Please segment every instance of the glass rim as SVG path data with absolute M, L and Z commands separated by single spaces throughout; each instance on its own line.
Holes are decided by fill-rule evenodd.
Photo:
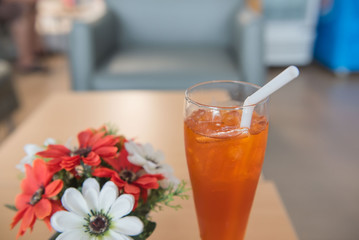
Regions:
M 261 88 L 260 86 L 255 84 L 241 81 L 229 80 L 211 80 L 213 81 L 209 81 L 201 82 L 191 86 L 185 90 L 185 99 L 186 101 L 195 105 L 199 107 L 212 109 L 227 110 L 238 110 L 243 109 L 249 107 L 254 107 L 261 104 L 265 103 L 268 101 L 269 97 L 266 98 L 259 102 L 260 103 L 248 105 L 244 107 L 244 106 L 223 107 L 205 104 L 198 102 L 194 100 L 189 96 L 189 92 L 195 88 L 202 85 L 205 85 L 213 83 L 233 83 L 250 86 L 255 88 L 257 89 Z

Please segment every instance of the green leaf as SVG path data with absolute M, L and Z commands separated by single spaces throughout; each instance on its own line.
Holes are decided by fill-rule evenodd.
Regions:
M 61 233 L 60 232 L 56 232 L 48 239 L 51 240 L 55 240 Z
M 5 203 L 5 207 L 6 207 L 11 210 L 17 211 L 17 209 L 14 205 L 6 204 Z
M 172 208 L 176 210 L 181 209 L 181 206 L 179 205 L 172 205 L 174 204 L 170 203 L 176 199 L 173 198 L 178 197 L 181 199 L 185 200 L 189 199 L 189 195 L 188 195 L 185 193 L 191 189 L 187 188 L 186 187 L 186 183 L 187 182 L 183 181 L 177 186 L 176 190 L 172 187 L 163 190 L 163 192 L 159 193 L 158 203 L 164 204 L 166 206 Z M 161 206 L 157 205 L 155 205 L 156 209 L 154 209 L 154 211 L 158 210 L 162 210 Z
M 117 135 L 118 131 L 119 131 L 117 127 L 114 123 L 109 122 L 104 125 L 106 126 L 108 131 L 107 131 L 105 135 Z

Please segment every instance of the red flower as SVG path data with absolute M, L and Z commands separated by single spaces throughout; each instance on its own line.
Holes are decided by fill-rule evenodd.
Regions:
M 141 175 L 142 167 L 133 164 L 128 161 L 128 152 L 123 148 L 120 153 L 119 157 L 111 159 L 108 163 L 116 170 L 114 170 L 107 168 L 98 168 L 93 171 L 92 175 L 98 177 L 105 177 L 109 178 L 121 189 L 126 193 L 131 194 L 135 196 L 136 201 L 139 199 L 140 193 L 145 202 L 147 199 L 149 189 L 157 189 L 159 186 L 158 181 L 163 179 L 165 177 L 161 174 L 147 174 Z
M 89 129 L 79 133 L 78 136 L 79 148 L 75 151 L 71 151 L 63 145 L 49 145 L 48 149 L 36 154 L 42 157 L 51 159 L 48 163 L 49 167 L 53 172 L 57 172 L 63 169 L 69 171 L 73 170 L 76 166 L 80 165 L 81 161 L 85 164 L 92 166 L 98 166 L 101 162 L 101 158 L 107 161 L 111 159 L 116 156 L 117 152 L 117 147 L 115 146 L 118 142 L 118 139 L 111 135 L 105 135 L 106 132 L 102 130 L 97 131 L 93 131 Z
M 52 176 L 47 167 L 44 161 L 40 159 L 36 159 L 33 163 L 33 168 L 29 165 L 25 165 L 26 171 L 26 178 L 21 182 L 22 193 L 16 197 L 15 205 L 18 210 L 11 224 L 11 229 L 22 219 L 21 225 L 17 237 L 22 236 L 28 228 L 33 229 L 36 219 L 43 220 L 51 231 L 50 219 L 53 213 L 61 209 L 61 202 L 50 199 L 57 195 L 62 190 L 63 186 L 62 180 L 56 180 L 51 182 Z

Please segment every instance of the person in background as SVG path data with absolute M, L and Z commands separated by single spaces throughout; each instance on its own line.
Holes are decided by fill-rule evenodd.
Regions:
M 36 0 L 0 0 L 0 26 L 9 26 L 13 40 L 16 46 L 17 54 L 17 69 L 23 73 L 42 72 L 46 71 L 46 68 L 40 65 L 37 60 L 37 53 L 44 53 L 40 43 L 40 38 L 35 29 L 36 9 Z

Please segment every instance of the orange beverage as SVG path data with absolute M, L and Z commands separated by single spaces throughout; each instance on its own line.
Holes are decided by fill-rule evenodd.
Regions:
M 197 216 L 202 240 L 244 240 L 245 231 L 251 207 L 254 197 L 263 162 L 267 140 L 268 124 L 266 116 L 254 112 L 250 129 L 240 127 L 240 122 L 242 110 L 234 107 L 215 109 L 207 105 L 203 107 L 197 107 L 185 116 L 184 128 L 187 163 L 190 175 Z

